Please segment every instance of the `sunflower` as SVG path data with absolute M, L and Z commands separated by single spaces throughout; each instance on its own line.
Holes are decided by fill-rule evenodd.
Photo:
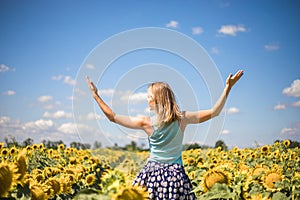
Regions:
M 228 158 L 228 154 L 226 152 L 222 151 L 221 154 L 222 159 L 224 159 Z
M 223 169 L 219 168 L 213 168 L 215 169 L 211 169 L 205 172 L 203 176 L 203 180 L 202 184 L 203 186 L 204 192 L 207 192 L 209 190 L 217 183 L 224 184 L 222 183 L 229 185 L 231 180 L 231 178 L 230 174 Z
M 220 153 L 222 151 L 222 147 L 220 146 L 219 145 L 216 149 L 216 152 Z
M 235 153 L 237 153 L 239 150 L 239 148 L 237 147 L 235 147 L 231 150 Z
M 263 154 L 267 154 L 268 153 L 270 149 L 268 145 L 264 145 L 261 149 L 261 153 Z
M 95 182 L 96 180 L 96 176 L 93 174 L 89 174 L 88 176 L 87 174 L 85 181 L 88 186 L 92 186 Z
M 271 189 L 272 192 L 274 188 L 275 190 L 275 182 L 280 182 L 282 180 L 282 176 L 281 175 L 274 172 L 272 173 L 271 173 L 265 176 L 264 183 L 264 185 L 267 189 Z
M 70 157 L 69 159 L 69 163 L 73 165 L 77 164 L 77 160 L 76 157 Z
M 187 164 L 189 165 L 193 165 L 195 163 L 195 159 L 193 157 L 189 157 L 187 160 Z
M 15 155 L 19 152 L 18 151 L 16 147 L 11 147 L 9 151 L 10 156 L 14 156 Z
M 244 153 L 245 154 L 241 154 L 240 157 L 241 160 L 245 160 L 248 156 L 248 155 Z
M 291 142 L 289 141 L 291 140 L 284 140 L 283 143 L 286 147 L 289 147 Z
M 146 189 L 147 188 L 135 186 L 133 187 L 126 187 L 123 189 L 121 189 L 119 193 L 115 195 L 113 195 L 111 199 L 114 200 L 144 200 L 148 199 L 149 194 Z
M 188 173 L 188 177 L 192 180 L 194 180 L 196 177 L 196 171 L 194 170 Z
M 103 173 L 101 178 L 101 182 L 99 185 L 99 186 L 105 194 L 106 193 L 116 193 L 121 185 L 125 183 L 125 178 L 124 173 L 123 173 L 120 171 L 115 169 L 113 170 L 106 171 L 106 173 Z
M 32 154 L 32 147 L 31 146 L 27 146 L 26 149 L 26 153 L 30 155 Z
M 47 149 L 48 156 L 51 157 L 52 157 L 53 153 L 53 149 Z
M 275 169 L 275 170 L 270 171 L 264 175 L 263 180 L 263 184 L 267 191 L 269 191 L 273 192 L 281 190 L 281 188 L 276 188 L 275 183 L 277 182 L 281 182 L 283 180 L 284 176 L 280 171 Z
M 17 172 L 19 175 L 18 181 L 21 182 L 23 182 L 24 177 L 26 173 L 27 168 L 26 159 L 25 153 L 23 150 L 21 153 L 20 152 L 16 161 L 15 160 L 15 164 L 17 171 Z
M 0 142 L 0 151 L 3 147 L 4 148 L 5 145 L 4 142 Z
M 44 173 L 46 177 L 51 177 L 55 175 L 56 173 L 56 169 L 55 171 L 54 167 L 47 167 L 44 169 Z
M 53 190 L 54 194 L 60 194 L 61 192 L 61 186 L 59 181 L 55 178 L 49 178 L 51 179 L 47 180 L 46 185 L 51 186 L 49 187 Z
M 73 184 L 74 183 L 76 182 L 76 178 L 75 175 L 71 174 L 69 174 L 68 177 L 68 181 Z
M 286 153 L 282 153 L 281 156 L 280 160 L 282 161 L 286 161 L 289 157 Z
M 253 159 L 255 159 L 257 156 L 257 154 L 253 152 L 250 154 L 250 158 Z
M 9 150 L 7 148 L 3 148 L 1 152 L 2 156 L 5 157 L 9 155 Z
M 265 166 L 261 165 L 257 165 L 252 171 L 252 175 L 254 178 L 259 177 L 260 177 L 264 174 L 268 172 L 268 168 Z
M 33 150 L 38 150 L 39 149 L 39 145 L 37 144 L 33 144 L 32 147 Z
M 296 155 L 297 156 L 296 152 L 291 152 L 290 155 L 290 160 L 295 160 Z
M 42 150 L 44 150 L 44 144 L 42 143 L 39 144 L 39 149 Z
M 16 184 L 16 183 L 18 176 L 16 173 L 16 170 L 13 165 L 11 165 L 7 163 L 0 163 L 0 186 L 1 184 L 0 191 L 0 197 L 5 197 L 5 196 Z
M 39 182 L 43 182 L 45 178 L 43 174 L 36 174 L 38 175 L 34 176 L 36 181 Z
M 58 147 L 59 150 L 63 151 L 65 149 L 65 145 L 63 144 L 59 144 Z
M 41 200 L 48 199 L 47 196 L 44 191 L 43 188 L 39 187 L 41 186 L 34 185 L 30 187 L 31 199 L 34 200 Z
M 255 194 L 251 194 L 249 200 L 269 200 L 270 198 L 262 196 L 264 195 L 260 193 L 253 193 Z
M 68 178 L 64 176 L 65 177 L 60 177 L 60 179 L 59 179 L 61 191 L 60 192 L 65 194 L 69 194 L 73 193 L 72 186 L 73 183 L 72 183 L 67 180 Z
M 241 162 L 242 163 L 238 164 L 238 168 L 240 173 L 248 173 L 249 169 L 249 165 L 248 167 L 245 163 Z
M 294 174 L 293 179 L 299 179 L 300 181 L 300 172 L 295 171 Z
M 61 190 L 60 191 L 61 193 L 70 194 L 73 192 L 72 186 L 76 181 L 74 175 L 70 174 L 64 174 L 58 179 L 56 180 L 59 181 Z
M 272 157 L 276 159 L 279 158 L 280 154 L 279 150 L 278 149 L 272 152 Z
M 70 155 L 71 157 L 71 152 L 69 148 L 66 148 L 64 154 L 65 152 L 65 155 L 69 157 Z

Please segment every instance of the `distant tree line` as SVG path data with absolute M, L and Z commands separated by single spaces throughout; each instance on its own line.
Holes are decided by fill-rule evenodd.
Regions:
M 118 146 L 117 142 L 113 146 L 107 147 L 114 150 L 138 151 L 146 151 L 150 149 L 146 148 L 145 149 L 146 144 L 142 144 L 139 147 L 135 141 L 131 141 L 131 143 L 124 146 L 125 147 Z M 20 147 L 24 147 L 29 146 L 34 144 L 34 140 L 30 138 L 28 138 L 22 142 L 19 142 L 12 136 L 8 137 L 5 137 L 4 141 L 7 147 L 13 147 L 11 146 Z M 102 143 L 98 141 L 94 141 L 93 147 L 91 144 L 87 143 L 75 142 L 75 141 L 70 143 L 70 147 L 78 149 L 95 149 L 102 148 Z M 47 140 L 43 140 L 42 143 L 43 143 L 45 148 L 48 148 L 57 149 L 60 144 L 62 144 L 66 145 L 62 140 L 54 141 Z M 194 144 L 185 144 L 183 148 L 184 148 L 184 150 L 196 149 L 200 148 L 201 149 L 213 148 L 212 146 L 205 145 L 201 145 L 197 143 L 192 143 Z M 218 148 L 219 147 L 225 151 L 229 149 L 223 140 L 218 140 L 215 144 L 214 148 Z M 289 148 L 296 148 L 296 147 L 300 148 L 300 142 L 296 141 L 291 141 L 290 139 L 290 143 Z M 277 140 L 273 143 L 278 142 L 282 142 L 279 140 Z M 258 143 L 256 147 L 259 147 Z

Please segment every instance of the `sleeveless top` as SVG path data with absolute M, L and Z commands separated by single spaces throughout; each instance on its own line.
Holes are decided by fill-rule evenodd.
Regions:
M 179 121 L 175 121 L 158 128 L 157 126 L 153 125 L 154 130 L 151 136 L 148 137 L 149 144 L 150 150 L 150 156 L 149 160 L 154 161 L 171 164 L 176 163 L 182 165 L 182 156 L 183 144 L 182 146 L 183 138 L 183 134 L 179 126 Z

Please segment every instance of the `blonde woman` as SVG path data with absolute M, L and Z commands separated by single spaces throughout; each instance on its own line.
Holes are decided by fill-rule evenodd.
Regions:
M 98 94 L 96 86 L 86 77 L 89 87 L 94 98 L 103 112 L 110 121 L 129 128 L 143 130 L 148 136 L 150 151 L 150 156 L 147 163 L 137 176 L 134 181 L 133 185 L 137 184 L 146 187 L 149 193 L 149 199 L 196 199 L 195 195 L 192 191 L 192 186 L 188 176 L 186 174 L 182 162 L 182 153 L 183 147 L 182 143 L 185 129 L 187 125 L 201 123 L 219 115 L 223 108 L 227 97 L 231 89 L 244 73 L 241 69 L 234 75 L 230 74 L 226 80 L 226 85 L 221 95 L 218 100 L 211 109 L 205 110 L 200 110 L 195 112 L 187 111 L 181 111 L 176 102 L 174 94 L 170 86 L 164 82 L 155 82 L 150 84 L 148 88 L 148 103 L 150 110 L 156 111 L 154 119 L 148 116 L 138 117 L 127 116 L 116 114 L 102 99 Z

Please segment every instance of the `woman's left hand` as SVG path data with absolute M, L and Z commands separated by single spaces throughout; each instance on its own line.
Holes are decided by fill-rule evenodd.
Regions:
M 226 85 L 230 87 L 228 88 L 232 88 L 235 84 L 241 77 L 243 74 L 243 70 L 238 70 L 240 71 L 237 71 L 235 75 L 230 74 L 226 80 Z
M 86 80 L 92 93 L 93 94 L 97 94 L 98 90 L 97 88 L 92 81 L 91 82 L 88 76 L 86 76 Z

